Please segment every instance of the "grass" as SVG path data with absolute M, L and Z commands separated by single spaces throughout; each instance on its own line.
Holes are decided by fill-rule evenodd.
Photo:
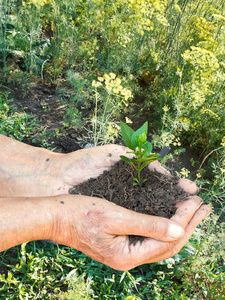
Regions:
M 0 133 L 15 138 L 20 141 L 21 141 L 25 138 L 30 136 L 35 133 L 37 126 L 38 128 L 38 123 L 36 119 L 22 111 L 22 109 L 19 113 L 16 108 L 12 106 L 11 102 L 14 100 L 8 98 L 9 92 L 10 94 L 10 89 L 7 88 L 0 85 L 0 89 L 1 87 L 6 90 L 4 92 L 0 92 Z
M 175 135 L 180 137 L 182 142 L 186 139 L 193 148 L 201 148 L 207 154 L 214 149 L 218 148 L 225 134 L 224 89 L 224 35 L 225 25 L 223 12 L 225 6 L 224 1 L 194 0 L 169 1 L 163 0 L 151 0 L 139 1 L 125 0 L 124 5 L 119 0 L 74 0 L 47 0 L 11 1 L 3 0 L 0 4 L 0 63 L 3 68 L 3 80 L 28 82 L 32 80 L 49 81 L 57 85 L 70 81 L 76 96 L 70 99 L 66 122 L 71 126 L 98 125 L 100 131 L 104 128 L 109 128 L 105 134 L 107 138 L 111 129 L 115 129 L 115 115 L 109 121 L 104 114 L 103 106 L 107 107 L 107 116 L 111 114 L 114 107 L 121 109 L 130 117 L 129 105 L 132 101 L 131 97 L 123 107 L 118 95 L 106 94 L 103 89 L 98 91 L 100 102 L 97 123 L 93 114 L 83 122 L 77 108 L 78 104 L 87 105 L 93 100 L 94 89 L 90 88 L 95 79 L 112 72 L 120 79 L 125 78 L 124 82 L 136 101 L 141 93 L 143 97 L 140 111 L 152 112 L 150 122 L 152 123 L 158 136 L 169 133 L 175 123 Z M 111 112 L 108 105 L 112 101 Z M 102 136 L 97 138 L 102 141 Z
M 225 213 L 224 182 L 224 155 L 217 153 L 218 160 L 214 161 L 213 170 L 214 182 L 207 182 L 200 178 L 198 184 L 201 188 L 201 196 L 205 203 L 210 203 L 215 207 L 214 211 L 197 229 L 183 249 L 174 257 L 157 263 L 144 265 L 127 272 L 116 271 L 93 260 L 77 250 L 60 245 L 50 245 L 39 241 L 35 241 L 17 246 L 1 253 L 0 272 L 0 299 L 102 299 L 122 299 L 126 300 L 139 299 L 224 299 L 225 255 L 225 226 L 224 217 Z M 18 121 L 18 115 L 8 99 L 8 92 L 1 92 L 1 117 L 4 122 L 10 123 L 12 127 L 3 127 L 1 133 L 23 140 L 24 136 L 32 134 L 32 127 Z M 24 113 L 22 118 L 29 120 L 29 116 Z M 18 132 L 22 135 L 17 136 Z
M 118 272 L 92 260 L 76 250 L 67 247 L 44 244 L 38 241 L 18 246 L 1 253 L 0 274 L 0 299 L 123 299 L 127 300 L 140 299 L 225 299 L 224 282 L 225 278 L 224 247 L 225 243 L 224 152 L 225 143 L 224 78 L 224 36 L 225 30 L 224 13 L 225 1 L 185 0 L 177 1 L 153 0 L 137 1 L 127 0 L 123 2 L 115 0 L 31 0 L 27 1 L 1 0 L 0 5 L 0 52 L 1 80 L 26 85 L 30 82 L 43 82 L 54 83 L 59 91 L 68 86 L 73 90 L 70 97 L 63 91 L 61 97 L 67 99 L 68 107 L 63 121 L 69 128 L 87 127 L 88 138 L 94 145 L 111 142 L 118 134 L 118 126 L 121 110 L 124 116 L 134 120 L 140 116 L 146 118 L 154 129 L 153 143 L 160 148 L 166 143 L 175 144 L 177 155 L 185 150 L 183 146 L 187 139 L 189 144 L 201 154 L 201 161 L 209 162 L 211 175 L 209 180 L 204 174 L 205 163 L 199 171 L 197 183 L 201 188 L 201 195 L 204 201 L 211 204 L 214 210 L 210 217 L 199 226 L 188 243 L 180 253 L 173 258 L 158 263 L 142 266 L 128 272 Z M 38 125 L 34 118 L 14 108 L 6 92 L 0 94 L 0 132 L 22 141 L 36 132 Z M 79 109 L 81 107 L 93 112 L 84 120 Z M 50 147 L 46 134 L 43 130 L 42 137 L 44 147 Z
M 224 242 L 225 223 L 217 223 L 217 215 L 211 215 L 197 230 L 181 252 L 172 258 L 157 263 L 144 265 L 127 272 L 116 271 L 93 260 L 77 250 L 59 245 L 51 245 L 37 241 L 21 245 L 8 250 L 1 254 L 0 299 L 127 299 L 181 299 L 224 299 L 225 288 L 224 283 L 225 270 L 224 259 L 225 255 Z

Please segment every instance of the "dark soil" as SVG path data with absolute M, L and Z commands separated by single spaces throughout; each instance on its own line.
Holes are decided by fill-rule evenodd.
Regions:
M 64 125 L 64 117 L 68 106 L 65 101 L 61 101 L 55 86 L 40 84 L 42 85 L 32 85 L 26 88 L 25 89 L 22 85 L 6 83 L 2 86 L 0 86 L 0 91 L 9 91 L 9 95 L 8 98 L 14 100 L 9 104 L 17 108 L 18 112 L 25 112 L 35 118 L 38 123 L 35 133 L 30 137 L 24 137 L 23 142 L 35 146 L 43 146 L 43 131 L 45 131 L 45 138 L 48 144 L 53 148 L 55 152 L 68 153 L 81 149 L 80 140 L 82 140 L 82 130 L 78 128 L 69 128 Z M 54 134 L 58 129 L 58 135 Z M 85 141 L 83 143 L 85 146 Z
M 128 164 L 121 160 L 109 171 L 106 171 L 96 179 L 90 179 L 86 182 L 70 189 L 70 194 L 79 194 L 96 197 L 103 198 L 116 204 L 126 208 L 140 213 L 169 218 L 173 216 L 176 210 L 175 204 L 179 202 L 187 199 L 188 195 L 177 185 L 179 178 L 172 176 L 166 176 L 157 172 L 153 172 L 146 168 L 142 171 L 142 178 L 148 179 L 141 187 L 137 185 L 133 187 L 133 177 L 136 177 L 136 172 L 132 165 Z M 137 236 L 130 236 L 130 243 L 134 245 L 137 241 L 141 241 L 145 238 Z

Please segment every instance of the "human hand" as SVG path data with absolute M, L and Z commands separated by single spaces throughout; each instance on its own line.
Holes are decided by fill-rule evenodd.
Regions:
M 179 204 L 175 215 L 170 219 L 142 214 L 131 211 L 105 200 L 93 197 L 68 195 L 57 196 L 54 230 L 50 238 L 55 242 L 69 246 L 79 250 L 96 260 L 118 270 L 128 270 L 142 264 L 160 261 L 178 253 L 188 240 L 198 224 L 210 213 L 210 207 L 206 205 L 202 206 L 201 198 L 194 196 L 188 200 Z M 139 242 L 134 245 L 129 243 L 129 235 L 140 235 L 146 237 L 142 243 Z
M 114 145 L 110 145 L 88 149 L 81 150 L 67 154 L 55 153 L 45 149 L 31 146 L 15 140 L 0 134 L 0 185 L 0 197 L 37 197 L 50 196 L 69 193 L 69 188 L 90 178 L 99 176 L 104 170 L 108 170 L 114 163 L 120 159 L 119 154 L 125 154 L 125 147 Z
M 122 146 L 111 144 L 87 149 L 79 150 L 62 156 L 57 156 L 53 157 L 52 164 L 54 171 L 53 173 L 57 184 L 51 194 L 59 195 L 62 194 L 67 194 L 70 188 L 86 181 L 90 178 L 95 178 L 102 174 L 105 170 L 109 170 L 114 164 L 120 160 L 120 155 L 127 155 L 128 148 Z M 198 190 L 197 186 L 194 183 L 187 179 L 180 179 L 178 185 L 185 189 L 186 192 L 190 194 L 196 194 Z M 166 175 L 170 175 L 170 173 L 160 165 L 159 161 L 155 161 L 148 165 L 150 170 L 157 171 Z
M 84 196 L 79 196 L 75 199 L 71 196 L 64 202 L 65 206 L 61 207 L 57 216 L 57 223 L 61 227 L 56 229 L 53 239 L 55 241 L 75 248 L 83 252 L 94 259 L 119 270 L 126 270 L 145 263 L 155 262 L 170 257 L 179 252 L 179 251 L 189 239 L 195 228 L 209 213 L 211 209 L 209 206 L 201 206 L 202 201 L 199 197 L 193 196 L 188 200 L 182 203 L 177 204 L 178 208 L 175 215 L 170 219 L 145 215 L 130 211 L 105 200 L 97 198 Z M 121 154 L 121 150 L 126 151 L 126 148 L 114 145 L 101 147 L 90 149 L 85 153 L 86 157 L 82 154 L 83 172 L 80 178 L 76 175 L 76 180 L 81 181 L 85 176 L 90 177 L 96 177 L 106 169 L 110 168 L 112 164 L 116 162 Z M 197 193 L 198 189 L 194 183 L 185 179 L 180 179 L 179 184 L 185 191 L 191 194 Z M 139 235 L 147 237 L 142 244 L 130 245 L 129 239 L 129 235 Z M 160 164 L 157 160 L 149 165 L 149 169 L 170 175 Z M 173 235 L 170 229 L 173 228 Z
M 176 213 L 171 220 L 159 217 L 149 216 L 127 210 L 105 200 L 82 196 L 67 195 L 51 197 L 42 197 L 68 193 L 69 187 L 82 182 L 91 177 L 96 177 L 109 168 L 120 159 L 120 155 L 126 154 L 127 148 L 115 145 L 111 145 L 78 151 L 67 155 L 58 154 L 42 149 L 29 146 L 0 135 L 2 145 L 0 159 L 0 183 L 1 197 L 15 197 L 10 199 L 2 199 L 1 205 L 6 207 L 2 211 L 2 220 L 5 225 L 1 227 L 1 246 L 3 250 L 20 243 L 35 239 L 52 239 L 59 243 L 74 247 L 82 251 L 93 258 L 114 268 L 122 270 L 129 269 L 141 264 L 157 261 L 169 257 L 178 252 L 187 241 L 195 228 L 210 211 L 210 207 L 206 206 L 200 207 L 200 199 L 195 197 L 185 202 L 180 203 Z M 197 186 L 189 181 L 180 180 L 179 184 L 190 194 L 197 192 Z M 130 245 L 128 235 L 142 235 L 147 237 L 142 244 Z M 173 239 L 168 230 L 171 223 L 183 226 L 183 231 L 179 226 L 175 231 L 176 235 Z M 166 172 L 157 161 L 148 166 L 162 172 Z M 39 196 L 39 198 L 18 198 L 18 196 Z
M 67 154 L 63 154 L 55 153 L 45 149 L 31 146 L 14 140 L 0 134 L 0 142 L 2 146 L 0 149 L 0 197 L 19 197 L 28 196 L 39 197 L 65 194 L 69 194 L 69 188 L 85 181 L 91 177 L 94 178 L 99 176 L 105 170 L 110 169 L 113 164 L 120 160 L 120 155 L 126 155 L 127 148 L 119 145 L 109 145 L 87 149 L 80 150 Z M 161 171 L 165 171 L 158 162 L 153 162 L 150 166 L 157 166 Z
M 39 197 L 65 194 L 69 194 L 69 188 L 80 183 L 87 180 L 91 177 L 98 177 L 104 170 L 108 170 L 112 165 L 120 159 L 120 155 L 126 153 L 126 148 L 118 145 L 109 145 L 88 149 L 79 150 L 68 154 L 55 153 L 45 149 L 31 146 L 9 138 L 0 134 L 0 141 L 1 145 L 0 152 L 0 197 Z

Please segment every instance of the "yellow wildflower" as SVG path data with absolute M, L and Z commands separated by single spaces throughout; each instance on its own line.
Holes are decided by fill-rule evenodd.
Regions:
M 105 78 L 101 77 L 96 78 L 99 80 L 97 81 L 103 82 L 105 80 L 103 79 Z
M 225 135 L 222 139 L 221 143 L 222 144 L 220 145 L 225 147 Z
M 110 74 L 109 72 L 109 77 L 110 75 L 111 79 L 115 79 L 116 77 L 116 76 L 112 71 Z
M 182 168 L 180 172 L 181 175 L 185 178 L 187 178 L 190 172 L 188 169 L 184 168 Z
M 127 117 L 125 117 L 125 122 L 128 124 L 132 124 L 133 122 Z
M 98 88 L 98 87 L 102 85 L 100 82 L 93 80 L 92 83 L 92 87 Z
M 198 179 L 202 177 L 202 175 L 198 172 L 196 175 L 197 180 Z

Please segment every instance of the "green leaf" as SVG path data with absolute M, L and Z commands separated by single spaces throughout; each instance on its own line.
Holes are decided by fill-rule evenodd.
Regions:
M 149 141 L 145 141 L 147 142 L 143 145 L 143 149 L 145 150 L 143 157 L 146 158 L 147 157 L 151 154 L 152 150 L 152 145 Z
M 128 163 L 132 162 L 132 160 L 125 156 L 121 155 L 120 158 L 126 162 L 130 162 Z
M 148 157 L 144 157 L 137 160 L 140 162 L 142 162 L 149 163 L 153 161 L 158 160 L 158 158 L 159 154 L 153 154 Z
M 122 137 L 124 142 L 127 147 L 133 150 L 135 149 L 135 146 L 132 144 L 131 139 L 132 136 L 134 132 L 134 130 L 128 126 L 128 125 L 121 121 L 120 123 L 121 127 L 121 131 Z
M 140 183 L 138 179 L 137 178 L 133 178 L 133 186 L 140 185 Z
M 131 141 L 134 146 L 135 144 L 135 147 L 138 147 L 138 143 L 137 138 L 139 139 L 139 141 L 143 143 L 145 142 L 147 138 L 148 126 L 148 122 L 146 121 L 138 130 L 134 132 L 131 138 Z M 137 137 L 141 137 L 139 138 Z

